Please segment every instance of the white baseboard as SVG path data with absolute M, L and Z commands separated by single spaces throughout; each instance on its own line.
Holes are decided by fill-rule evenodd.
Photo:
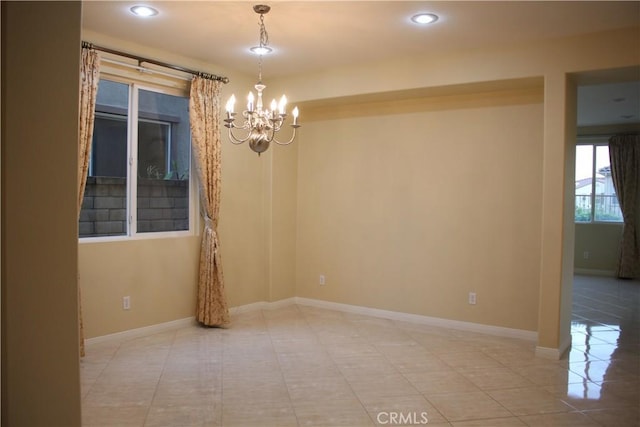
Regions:
M 273 310 L 282 308 L 296 304 L 296 299 L 295 297 L 291 297 L 286 299 L 266 303 L 266 307 L 265 308 L 269 310 Z
M 259 310 L 274 310 L 293 305 L 296 303 L 294 297 L 289 298 L 272 302 L 268 302 L 264 301 L 252 303 L 240 306 L 233 307 L 229 309 L 230 315 L 233 316 L 242 313 L 254 311 Z
M 257 302 L 248 304 L 240 306 L 232 307 L 229 310 L 230 315 L 232 316 L 247 312 L 255 311 L 264 309 L 267 302 L 261 301 Z
M 594 276 L 607 277 L 616 277 L 616 272 L 613 270 L 605 270 L 591 269 L 575 268 L 573 273 L 580 275 Z
M 434 326 L 499 336 L 533 341 L 537 341 L 537 332 L 524 330 L 501 327 L 453 320 L 399 312 L 345 304 L 307 298 L 298 297 L 294 298 L 297 304 L 363 315 L 413 323 L 428 326 Z
M 412 323 L 420 325 L 440 327 L 504 337 L 533 341 L 537 341 L 537 332 L 453 320 L 359 306 L 301 297 L 292 297 L 286 299 L 270 302 L 263 301 L 230 308 L 230 315 L 234 316 L 243 313 L 259 310 L 275 310 L 296 304 L 387 319 Z M 84 342 L 88 345 L 104 342 L 130 339 L 175 329 L 196 324 L 194 317 L 177 320 L 88 339 Z M 540 353 L 540 357 L 554 358 L 559 359 L 570 345 L 570 341 L 563 350 L 540 347 L 536 347 L 536 354 Z
M 122 341 L 172 330 L 196 324 L 195 317 L 185 318 L 154 325 L 138 328 L 110 334 L 86 339 L 85 341 L 85 345 L 91 345 L 105 342 Z
M 572 339 L 570 334 L 561 344 L 558 349 L 545 347 L 537 346 L 535 352 L 535 356 L 542 358 L 554 360 L 560 360 L 571 347 Z
M 197 324 L 194 316 L 188 318 L 180 319 L 150 326 L 138 328 L 91 338 L 85 339 L 85 345 L 89 345 L 107 342 L 122 341 L 176 329 Z M 290 298 L 273 302 L 258 302 L 230 308 L 229 311 L 231 316 L 246 312 L 258 310 L 272 310 L 277 309 L 295 304 L 295 298 Z

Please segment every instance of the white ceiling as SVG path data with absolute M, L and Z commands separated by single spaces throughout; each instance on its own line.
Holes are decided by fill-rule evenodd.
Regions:
M 433 2 L 413 1 L 268 1 L 272 9 L 264 18 L 274 53 L 264 57 L 264 74 L 271 77 L 305 73 L 314 70 L 458 50 L 487 49 L 538 40 L 577 35 L 640 25 L 640 1 L 568 1 L 510 2 L 458 1 Z M 258 16 L 251 8 L 260 1 L 142 1 L 84 1 L 83 6 L 83 28 L 115 38 L 175 53 L 249 74 L 257 74 L 257 57 L 247 50 L 258 43 Z M 637 84 L 633 86 L 610 85 L 591 91 L 581 91 L 580 96 L 601 101 L 625 96 L 629 101 L 613 103 L 610 117 L 635 114 L 635 122 L 639 121 L 638 102 L 640 95 Z M 440 16 L 439 22 L 422 28 L 412 23 L 409 17 L 418 12 L 432 12 Z M 160 12 L 156 17 L 141 19 L 129 13 L 129 7 L 142 3 L 155 7 Z

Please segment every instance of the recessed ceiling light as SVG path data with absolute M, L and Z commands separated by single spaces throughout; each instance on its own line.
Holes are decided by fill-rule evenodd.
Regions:
M 423 25 L 430 24 L 435 22 L 438 20 L 438 16 L 432 13 L 420 13 L 411 17 L 411 20 L 415 23 Z
M 131 13 L 132 13 L 137 16 L 142 17 L 149 17 L 154 16 L 158 14 L 158 10 L 155 9 L 151 7 L 143 5 L 137 5 L 130 8 Z
M 272 49 L 266 46 L 255 46 L 250 48 L 250 51 L 258 55 L 264 55 L 268 54 L 272 52 Z

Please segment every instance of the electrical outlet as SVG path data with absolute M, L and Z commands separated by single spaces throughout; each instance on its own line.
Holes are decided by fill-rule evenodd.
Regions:
M 130 310 L 131 306 L 130 301 L 130 296 L 126 296 L 124 297 L 122 302 L 123 306 L 123 310 Z
M 583 258 L 585 259 L 589 259 L 589 251 L 584 251 L 583 254 Z
M 476 303 L 476 293 L 474 292 L 470 292 L 468 296 L 468 303 L 472 305 L 475 305 Z
M 325 276 L 321 274 L 319 277 L 319 284 L 321 285 L 325 285 Z

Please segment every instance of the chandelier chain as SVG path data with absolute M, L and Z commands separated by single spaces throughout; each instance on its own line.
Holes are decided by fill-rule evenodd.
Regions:
M 268 47 L 269 41 L 269 37 L 264 24 L 264 14 L 260 13 L 260 21 L 259 25 L 260 29 L 259 42 L 259 47 L 262 48 Z M 259 64 L 258 62 L 259 68 L 258 79 L 261 84 L 262 80 L 262 53 L 259 56 Z
M 263 108 L 263 92 L 266 87 L 262 82 L 263 55 L 270 52 L 269 43 L 269 37 L 264 22 L 264 14 L 269 13 L 270 7 L 266 5 L 254 5 L 253 10 L 260 15 L 259 22 L 260 33 L 259 47 L 254 47 L 250 50 L 259 55 L 259 76 L 258 83 L 253 87 L 257 92 L 257 97 L 250 91 L 247 100 L 247 109 L 241 112 L 242 122 L 236 123 L 236 114 L 234 110 L 235 96 L 231 95 L 226 106 L 226 115 L 224 127 L 228 128 L 229 141 L 234 144 L 241 144 L 248 141 L 251 149 L 259 155 L 268 149 L 271 142 L 281 145 L 289 145 L 296 139 L 296 130 L 302 126 L 298 122 L 299 111 L 296 106 L 291 112 L 294 121 L 290 125 L 292 133 L 289 139 L 284 141 L 278 140 L 276 136 L 281 130 L 288 116 L 287 109 L 287 97 L 283 95 L 278 104 L 274 98 L 268 108 Z M 243 135 L 234 135 L 234 130 L 240 131 Z
M 269 37 L 264 24 L 264 14 L 260 14 L 260 47 L 267 47 L 269 43 Z

